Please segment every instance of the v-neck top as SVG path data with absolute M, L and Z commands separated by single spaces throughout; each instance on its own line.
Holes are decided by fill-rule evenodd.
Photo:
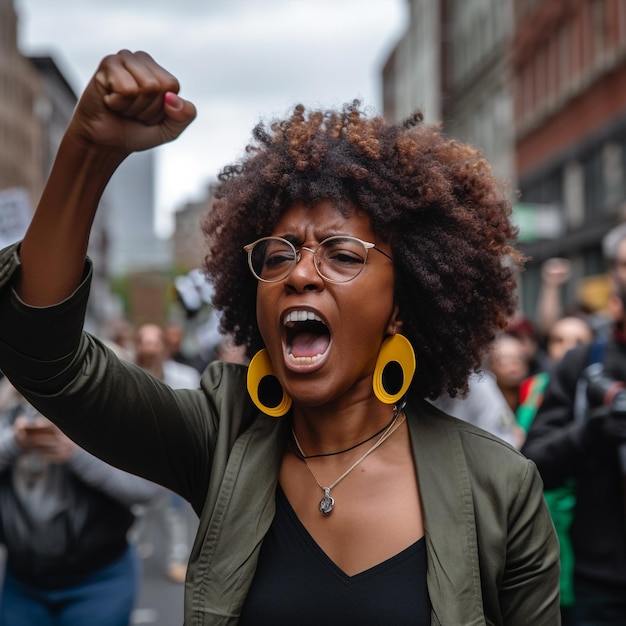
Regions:
M 423 537 L 396 555 L 354 576 L 347 575 L 326 555 L 300 521 L 279 485 L 276 496 L 276 515 L 262 546 L 256 572 L 239 620 L 239 626 L 270 624 L 274 626 L 306 626 L 358 624 L 364 626 L 387 624 L 421 626 L 428 626 L 431 622 L 431 609 L 426 580 L 427 567 L 425 541 Z

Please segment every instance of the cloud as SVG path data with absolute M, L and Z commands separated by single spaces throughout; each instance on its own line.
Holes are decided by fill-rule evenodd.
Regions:
M 309 106 L 338 106 L 357 97 L 377 108 L 381 107 L 380 72 L 384 60 L 402 32 L 407 16 L 406 0 L 213 0 L 205 2 L 194 0 L 57 0 L 15 0 L 19 17 L 19 44 L 26 54 L 52 54 L 74 89 L 80 93 L 103 56 L 122 48 L 143 49 L 179 78 L 182 94 L 198 106 L 198 119 L 177 141 L 157 149 L 158 184 L 157 193 L 158 215 L 166 216 L 187 201 L 196 199 L 222 166 L 240 157 L 254 125 L 262 118 L 284 115 L 297 101 Z

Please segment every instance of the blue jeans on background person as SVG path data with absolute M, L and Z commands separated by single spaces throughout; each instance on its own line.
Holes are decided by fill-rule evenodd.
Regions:
M 572 620 L 567 622 L 573 626 L 626 626 L 626 594 L 623 589 L 610 589 L 605 585 L 575 578 L 574 585 L 575 602 L 570 614 Z
M 140 580 L 140 563 L 133 545 L 129 547 L 122 556 L 110 564 L 86 576 L 80 584 L 60 589 L 41 589 L 27 584 L 14 578 L 9 571 L 5 572 L 4 584 L 0 598 L 0 625 L 12 626 L 128 626 L 136 598 Z

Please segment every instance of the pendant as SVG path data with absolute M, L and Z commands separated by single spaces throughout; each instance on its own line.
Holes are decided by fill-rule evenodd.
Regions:
M 324 495 L 319 504 L 319 508 L 320 512 L 324 515 L 329 515 L 332 511 L 334 507 L 334 499 L 330 495 L 330 488 L 328 487 L 324 489 Z

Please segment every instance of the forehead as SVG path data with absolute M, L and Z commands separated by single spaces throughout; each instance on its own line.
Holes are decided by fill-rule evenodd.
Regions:
M 564 337 L 571 337 L 569 336 L 584 337 L 591 336 L 591 331 L 587 324 L 584 321 L 577 318 L 563 318 L 555 323 L 550 333 L 551 337 L 557 336 Z
M 364 239 L 372 239 L 374 235 L 369 217 L 366 213 L 355 208 L 341 209 L 333 202 L 329 200 L 323 200 L 311 206 L 298 202 L 290 206 L 282 215 L 274 227 L 272 234 L 280 236 L 291 235 L 303 241 L 320 240 L 328 236 L 336 234 L 348 234 Z
M 515 337 L 511 336 L 500 336 L 494 340 L 492 348 L 493 352 L 500 354 L 522 354 L 524 351 L 524 347 L 521 341 Z
M 626 236 L 619 241 L 616 247 L 615 252 L 615 264 L 620 266 L 626 265 Z
M 136 335 L 138 341 L 162 341 L 164 337 L 164 333 L 160 327 L 153 325 L 146 325 L 138 329 Z

